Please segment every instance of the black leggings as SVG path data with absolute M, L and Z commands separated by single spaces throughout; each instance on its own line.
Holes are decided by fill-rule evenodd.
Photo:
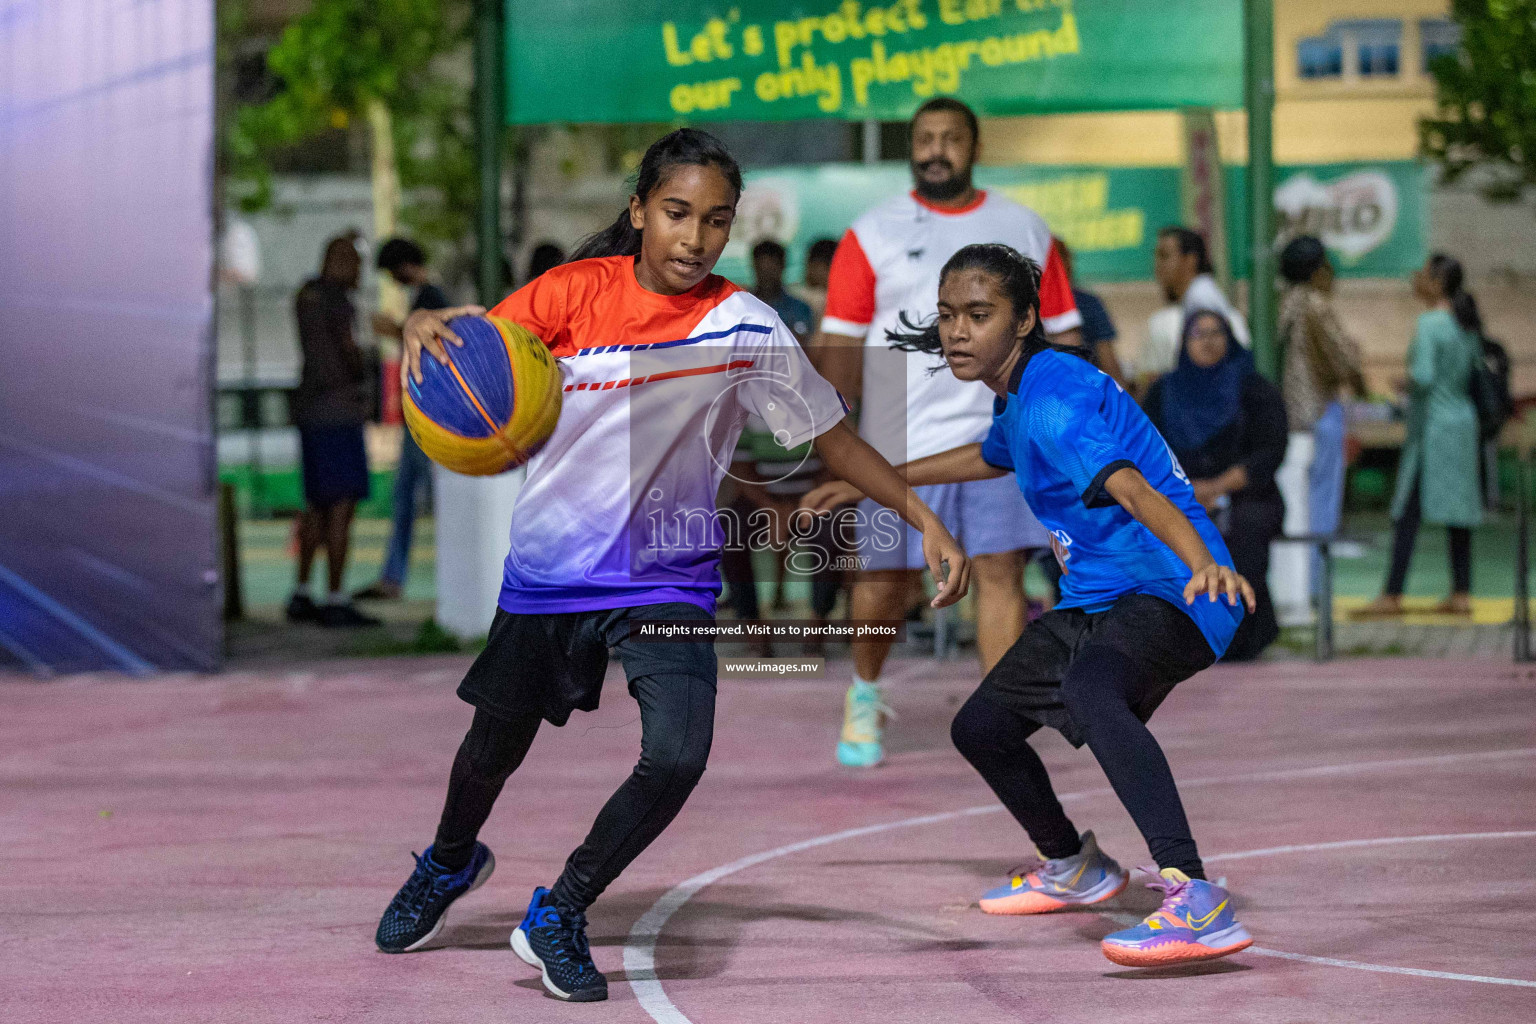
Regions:
M 1400 597 L 1404 592 L 1409 565 L 1421 522 L 1420 487 L 1423 479 L 1416 478 L 1402 514 L 1395 522 L 1390 566 L 1385 591 L 1388 596 Z M 1447 526 L 1453 594 L 1469 594 L 1471 587 L 1471 532 L 1468 527 Z
M 703 774 L 712 741 L 715 689 L 711 680 L 697 675 L 677 673 L 636 676 L 630 683 L 642 713 L 642 752 L 634 771 L 603 807 L 584 842 L 572 853 L 552 890 L 552 897 L 561 908 L 583 912 L 672 821 Z M 522 762 L 542 722 L 537 714 L 505 719 L 478 709 L 451 769 L 447 798 L 433 848 L 433 859 L 446 868 L 460 869 L 470 861 L 476 839 L 507 779 Z
M 1142 834 L 1159 868 L 1177 868 L 1193 878 L 1206 877 L 1169 765 L 1155 738 L 1133 710 L 1145 685 L 1145 672 L 1129 656 L 1108 646 L 1089 644 L 1073 662 L 1061 681 L 1061 701 L 1086 735 L 1086 742 Z M 1044 764 L 1027 740 L 1041 725 L 1000 702 L 984 688 L 975 693 L 955 716 L 951 731 L 954 744 L 982 776 L 1046 858 L 1073 857 L 1080 849 L 1079 834 L 1057 800 Z

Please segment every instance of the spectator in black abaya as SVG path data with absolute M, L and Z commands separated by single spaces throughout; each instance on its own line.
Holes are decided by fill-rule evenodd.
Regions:
M 1153 383 L 1143 406 L 1179 460 L 1194 487 L 1197 499 L 1210 511 L 1227 544 L 1237 571 L 1253 584 L 1258 608 L 1244 619 L 1223 661 L 1254 660 L 1277 637 L 1279 631 L 1267 583 L 1270 543 L 1281 534 L 1285 507 L 1274 478 L 1285 453 L 1288 437 L 1286 413 L 1280 390 L 1256 372 L 1251 354 L 1237 343 L 1226 317 L 1211 311 L 1199 311 L 1186 320 L 1177 367 Z

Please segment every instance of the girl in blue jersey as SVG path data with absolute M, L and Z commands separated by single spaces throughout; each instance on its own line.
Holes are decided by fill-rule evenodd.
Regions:
M 909 463 L 905 468 L 910 486 L 991 478 L 1013 471 L 1027 502 L 1053 536 L 1053 548 L 1065 574 L 1058 607 L 1029 625 L 952 722 L 952 740 L 1028 833 L 1045 862 L 984 895 L 981 909 L 1000 914 L 1039 913 L 1106 900 L 1123 890 L 1129 875 L 1066 817 L 1028 737 L 1045 725 L 1058 729 L 1075 747 L 1087 743 L 1146 840 L 1158 868 L 1153 885 L 1167 893 L 1161 909 L 1138 926 L 1104 938 L 1103 953 L 1118 964 L 1150 966 L 1225 956 L 1253 942 L 1234 917 L 1226 891 L 1207 882 L 1169 765 L 1145 722 L 1175 685 L 1218 660 L 1254 598 L 1173 454 L 1133 399 L 1075 350 L 1052 347 L 1044 338 L 1038 312 L 1039 266 L 1007 246 L 989 243 L 961 248 L 942 270 L 937 321 L 889 335 L 897 348 L 942 354 L 956 378 L 983 381 L 996 392 L 993 428 L 985 440 Z M 841 481 L 816 489 L 803 502 L 823 511 L 857 498 L 857 489 Z

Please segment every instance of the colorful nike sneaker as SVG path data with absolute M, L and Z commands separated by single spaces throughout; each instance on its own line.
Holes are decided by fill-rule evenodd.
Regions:
M 444 925 L 446 911 L 455 900 L 484 884 L 495 869 L 495 860 L 489 848 L 477 841 L 471 860 L 462 870 L 455 872 L 443 868 L 433 860 L 431 846 L 420 856 L 414 855 L 417 868 L 395 896 L 382 917 L 376 933 L 376 944 L 382 952 L 401 953 L 417 950 L 436 937 Z
M 535 889 L 523 920 L 511 936 L 511 947 L 523 961 L 541 970 L 543 985 L 551 994 L 562 1000 L 578 1002 L 607 1000 L 607 979 L 596 968 L 592 960 L 585 930 L 587 925 L 585 913 L 564 911 L 551 902 L 549 890 L 540 887 Z
M 1102 940 L 1102 951 L 1107 958 L 1118 964 L 1135 967 L 1158 967 L 1222 957 L 1247 948 L 1254 941 L 1247 930 L 1236 920 L 1228 891 L 1205 880 L 1191 879 L 1177 869 L 1166 868 L 1148 886 L 1165 892 L 1161 907 L 1137 926 L 1110 934 Z
M 845 701 L 845 717 L 837 753 L 838 763 L 850 767 L 874 767 L 883 761 L 883 729 L 885 717 L 894 713 L 883 701 L 880 686 L 856 680 L 848 690 Z
M 1047 913 L 1069 906 L 1095 904 L 1111 898 L 1123 891 L 1128 882 L 1129 873 L 1099 849 L 1094 834 L 1090 831 L 1082 834 L 1082 849 L 1073 857 L 1048 860 L 1031 869 L 1018 871 L 1008 883 L 988 891 L 980 900 L 980 909 L 989 914 L 1016 915 Z

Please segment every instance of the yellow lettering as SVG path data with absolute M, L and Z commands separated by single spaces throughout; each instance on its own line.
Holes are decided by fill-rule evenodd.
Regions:
M 906 55 L 912 67 L 912 91 L 920 97 L 930 96 L 934 90 L 933 50 L 922 50 L 912 51 Z
M 1075 54 L 1080 52 L 1080 41 L 1077 30 L 1074 14 L 1070 11 L 1064 11 L 1061 27 L 1056 31 L 1053 41 L 1055 54 Z
M 959 86 L 959 72 L 954 45 L 946 43 L 934 48 L 932 52 L 933 82 L 934 92 L 954 92 Z
M 874 77 L 875 71 L 873 60 L 865 58 L 856 58 L 851 62 L 850 69 L 851 81 L 855 102 L 858 106 L 868 106 L 868 86 Z
M 784 99 L 816 96 L 819 108 L 824 112 L 831 113 L 839 109 L 842 103 L 841 67 L 834 63 L 818 64 L 811 53 L 804 52 L 799 67 L 761 73 L 754 82 L 754 92 L 762 102 L 769 103 Z
M 940 18 L 945 24 L 956 25 L 963 24 L 966 19 L 960 9 L 960 0 L 939 0 L 939 10 Z
M 764 34 L 761 26 L 753 24 L 746 27 L 743 32 L 742 44 L 744 53 L 748 56 L 757 56 L 763 53 L 765 48 Z
M 848 34 L 847 26 L 843 18 L 838 14 L 830 14 L 823 19 L 821 25 L 822 34 L 828 43 L 833 44 L 839 43 L 846 39 Z
M 907 21 L 910 28 L 915 31 L 920 31 L 926 28 L 928 24 L 928 20 L 921 9 L 921 0 L 901 0 L 901 5 L 907 7 Z
M 1086 208 L 1098 210 L 1107 208 L 1108 200 L 1109 177 L 1106 173 L 1089 177 L 1084 181 L 1083 190 L 1083 203 Z
M 884 20 L 890 31 L 897 33 L 904 33 L 908 31 L 904 10 L 905 0 L 899 0 L 884 12 Z
M 778 62 L 780 68 L 786 68 L 790 66 L 792 53 L 798 38 L 798 27 L 796 21 L 780 21 L 774 23 L 774 36 Z
M 958 67 L 963 70 L 969 68 L 972 56 L 978 51 L 979 45 L 973 41 L 965 41 L 954 44 L 955 60 Z
M 719 81 L 716 86 L 719 107 L 730 107 L 733 94 L 742 88 L 742 81 L 735 76 Z
M 841 107 L 842 99 L 841 70 L 838 64 L 829 62 L 819 68 L 818 99 L 818 107 L 825 113 L 835 112 Z
M 1040 40 L 1037 33 L 1022 33 L 1007 38 L 1005 42 L 1009 63 L 1021 63 L 1033 60 L 1038 57 Z
M 689 51 L 694 60 L 700 62 L 707 62 L 713 59 L 709 39 L 705 31 L 701 31 L 692 38 Z
M 1000 11 L 1000 0 L 966 0 L 965 7 L 966 19 L 973 21 L 984 20 L 996 16 Z
M 672 89 L 669 97 L 672 107 L 676 113 L 685 114 L 695 110 L 716 110 L 731 106 L 733 93 L 743 87 L 740 78 L 732 77 L 718 80 L 695 83 L 681 83 Z
M 705 30 L 713 57 L 723 60 L 731 58 L 734 52 L 726 37 L 727 25 L 723 19 L 717 17 L 709 20 L 706 24 Z
M 982 41 L 980 48 L 980 56 L 983 63 L 988 66 L 999 66 L 1005 62 L 1006 57 L 1001 40 L 995 37 L 990 37 Z
M 666 58 L 669 65 L 676 66 L 685 66 L 692 63 L 692 58 L 680 50 L 678 43 L 678 34 L 675 24 L 671 22 L 664 22 L 662 28 L 664 47 Z
M 821 22 L 820 17 L 802 17 L 799 22 L 799 41 L 803 47 L 808 48 L 812 45 L 815 33 Z
M 860 3 L 856 0 L 844 0 L 840 8 L 842 17 L 846 24 L 848 35 L 855 39 L 862 39 L 866 33 L 861 12 Z
M 887 32 L 886 21 L 886 12 L 879 8 L 873 8 L 866 14 L 864 24 L 865 31 L 870 35 L 878 37 L 883 35 Z

